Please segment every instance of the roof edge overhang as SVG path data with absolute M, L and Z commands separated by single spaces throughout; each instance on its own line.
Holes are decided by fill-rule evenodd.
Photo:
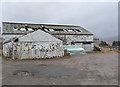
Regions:
M 28 33 L 2 33 L 2 35 L 26 35 Z M 95 35 L 93 34 L 51 34 L 54 35 Z
M 84 30 L 83 31 L 88 33 L 84 35 L 93 35 L 93 34 L 84 28 L 80 26 L 72 25 L 66 25 L 68 24 L 63 25 L 59 24 L 60 25 L 56 24 L 57 25 L 53 24 L 48 24 L 34 23 L 28 23 L 22 22 L 24 23 L 16 22 L 5 22 L 5 21 L 1 23 L 15 24 L 28 25 L 32 25 L 41 26 L 42 25 L 46 27 L 56 27 L 54 28 L 59 27 L 68 27 L 72 29 L 72 28 Z M 73 34 L 67 34 L 70 35 L 75 35 Z M 83 35 L 81 34 L 76 34 L 79 35 Z
M 71 27 L 80 27 L 80 26 L 69 24 L 64 24 L 66 25 L 62 24 L 56 24 L 52 23 L 54 24 L 48 23 L 50 24 L 46 23 L 32 23 L 20 22 L 7 22 L 3 21 L 2 23 L 17 24 L 26 24 L 30 25 L 28 24 L 33 25 L 44 25 L 48 26 L 46 25 L 53 26 L 64 26 L 68 27 L 66 26 Z

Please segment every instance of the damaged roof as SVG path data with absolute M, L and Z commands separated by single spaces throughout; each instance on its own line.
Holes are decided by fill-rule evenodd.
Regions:
M 7 22 L 3 22 L 3 33 L 7 33 L 11 34 L 9 33 L 15 34 L 15 33 L 19 34 L 33 32 L 31 31 L 14 31 L 15 26 L 17 29 L 17 27 L 21 28 L 25 28 L 26 25 L 28 28 L 37 29 L 37 30 L 40 29 L 45 31 L 45 30 L 44 29 L 49 29 L 53 29 L 53 31 L 48 30 L 48 31 L 45 32 L 47 32 L 51 34 L 62 34 L 60 35 L 65 34 L 80 34 L 80 35 L 84 34 L 82 35 L 86 34 L 93 35 L 93 34 L 80 26 L 65 25 L 59 25 L 45 24 L 38 24 L 24 23 L 17 23 Z M 43 26 L 45 28 L 43 29 Z
M 36 42 L 39 41 L 37 42 L 42 41 L 48 42 L 46 41 L 51 42 L 57 42 L 55 41 L 59 42 L 57 41 L 61 42 L 62 42 L 62 41 L 47 33 L 41 30 L 36 30 L 38 31 L 33 32 L 18 38 L 20 42 L 34 42 L 34 41 Z
M 37 31 L 29 33 L 26 35 L 20 36 L 18 37 L 14 37 L 10 39 L 4 41 L 3 43 L 5 44 L 13 41 L 14 42 L 18 41 L 21 42 L 63 42 L 59 39 L 58 39 L 50 34 L 45 32 L 41 30 L 37 30 Z

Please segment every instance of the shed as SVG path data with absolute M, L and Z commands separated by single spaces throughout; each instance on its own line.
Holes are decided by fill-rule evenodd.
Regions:
M 4 55 L 11 57 L 14 59 L 19 58 L 23 59 L 28 58 L 46 58 L 59 57 L 64 56 L 64 51 L 62 41 L 56 38 L 48 33 L 45 32 L 41 30 L 38 30 L 31 33 L 26 34 L 28 35 L 21 36 L 17 38 L 15 38 L 10 41 L 8 41 L 4 42 L 3 51 L 4 49 Z

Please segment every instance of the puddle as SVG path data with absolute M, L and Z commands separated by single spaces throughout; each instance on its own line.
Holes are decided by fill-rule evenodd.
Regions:
M 33 76 L 35 75 L 31 72 L 23 70 L 18 70 L 16 71 L 12 74 L 18 76 L 23 77 Z
M 79 71 L 75 69 L 67 68 L 59 66 L 54 66 L 45 64 L 33 65 L 35 64 L 31 65 L 33 64 L 29 65 L 25 64 L 26 65 L 23 64 L 21 65 L 16 65 L 15 67 L 20 70 L 17 70 L 19 71 L 14 72 L 14 75 L 23 77 L 28 76 L 33 76 L 39 78 L 49 78 L 47 79 L 52 78 L 64 78 L 62 79 L 67 78 L 68 78 L 78 74 L 79 72 Z
M 47 67 L 49 65 L 43 64 L 39 64 L 40 66 Z

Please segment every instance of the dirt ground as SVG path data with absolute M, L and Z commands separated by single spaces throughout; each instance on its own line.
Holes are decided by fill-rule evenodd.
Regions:
M 15 61 L 7 60 L 3 59 L 2 62 L 2 84 L 5 85 L 117 85 L 118 83 L 118 54 L 112 54 L 94 53 L 88 53 L 90 54 L 80 55 L 82 54 L 77 55 L 73 55 L 71 58 L 61 59 L 40 60 L 33 60 Z

